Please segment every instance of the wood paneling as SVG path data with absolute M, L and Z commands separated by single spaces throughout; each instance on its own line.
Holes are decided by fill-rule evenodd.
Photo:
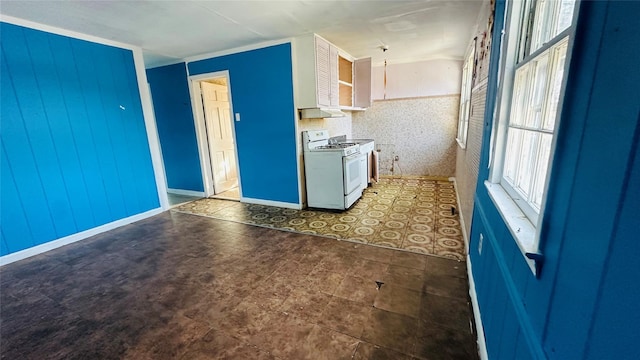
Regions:
M 482 183 L 488 176 L 491 126 L 495 126 L 492 113 L 485 117 L 484 135 L 469 252 L 489 357 L 495 359 L 635 359 L 640 357 L 637 342 L 637 327 L 640 317 L 635 309 L 640 301 L 640 292 L 636 290 L 637 266 L 634 261 L 640 248 L 637 235 L 638 223 L 639 144 L 640 130 L 638 123 L 640 88 L 639 48 L 630 46 L 637 38 L 636 15 L 640 7 L 636 2 L 585 2 L 580 3 L 562 110 L 556 139 L 557 143 L 551 169 L 541 233 L 540 252 L 546 257 L 542 271 L 535 277 L 528 268 L 523 255 Z M 496 97 L 498 61 L 490 61 L 487 108 L 493 108 Z M 497 0 L 496 25 L 503 19 L 504 1 Z M 501 36 L 498 30 L 493 39 L 493 54 L 497 53 Z M 484 239 L 480 253 L 480 233 Z
M 201 192 L 204 190 L 200 160 L 197 144 L 197 139 L 188 84 L 186 67 L 185 63 L 180 63 L 147 70 L 147 76 L 151 89 L 159 138 L 162 149 L 162 154 L 168 188 Z
M 241 113 L 241 121 L 234 122 L 237 145 L 239 169 L 243 196 L 249 198 L 295 204 L 300 202 L 299 191 L 298 164 L 296 154 L 296 125 L 294 112 L 291 43 L 277 45 L 188 63 L 189 74 L 194 75 L 226 70 L 230 73 L 230 87 L 234 113 Z M 256 79 L 269 86 L 268 92 L 261 86 L 256 86 Z
M 159 207 L 159 203 L 144 122 L 135 70 L 131 51 L 1 23 L 2 47 L 1 77 L 2 115 L 2 255 L 24 249 Z

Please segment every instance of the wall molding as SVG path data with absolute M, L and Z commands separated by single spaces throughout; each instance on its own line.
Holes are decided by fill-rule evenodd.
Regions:
M 455 94 L 451 94 L 433 95 L 426 96 L 408 97 L 393 98 L 387 99 L 372 99 L 372 102 L 385 102 L 403 100 L 412 100 L 429 99 L 433 98 L 454 97 L 460 97 L 459 93 Z
M 0 21 L 11 24 L 25 27 L 46 32 L 73 38 L 110 46 L 131 50 L 141 50 L 139 46 L 119 42 L 98 37 L 61 28 L 35 22 L 11 16 L 0 14 Z
M 244 197 L 240 197 L 240 201 L 244 203 L 256 204 L 260 205 L 273 206 L 299 210 L 302 209 L 302 205 L 298 203 L 292 203 L 276 201 L 259 199 Z
M 150 153 L 155 180 L 157 193 L 162 210 L 169 210 L 169 203 L 166 190 L 168 186 L 166 178 L 164 165 L 155 115 L 155 111 L 152 101 L 150 88 L 146 74 L 142 50 L 141 48 L 133 48 L 132 50 L 141 105 L 143 119 L 147 136 L 147 143 Z
M 102 225 L 77 233 L 61 238 L 54 240 L 29 248 L 0 257 L 0 267 L 11 263 L 44 253 L 57 248 L 86 239 L 95 235 L 111 230 L 154 216 L 163 212 L 162 206 L 142 213 L 118 220 Z
M 292 42 L 293 38 L 290 37 L 281 39 L 262 42 L 220 51 L 206 53 L 199 55 L 192 56 L 184 58 L 183 60 L 186 64 L 199 61 L 217 57 L 255 50 L 264 48 L 283 44 Z
M 188 196 L 201 197 L 206 197 L 204 192 L 200 191 L 177 189 L 167 188 L 167 193 L 171 193 L 171 194 Z
M 301 130 L 301 120 L 299 116 L 298 105 L 300 102 L 300 90 L 303 85 L 300 78 L 297 74 L 300 74 L 300 66 L 298 56 L 298 49 L 297 48 L 299 43 L 294 37 L 291 41 L 291 59 L 292 81 L 293 91 L 294 109 L 292 109 L 294 114 L 296 143 L 296 161 L 298 181 L 298 192 L 299 202 L 302 207 L 306 206 L 307 191 L 306 190 L 306 180 L 304 170 L 303 148 Z
M 475 284 L 475 280 L 473 276 L 472 266 L 470 257 L 467 255 L 466 261 L 467 265 L 467 269 L 469 284 L 469 293 L 472 305 L 475 322 L 476 332 L 478 337 L 477 341 L 478 351 L 481 360 L 487 360 L 489 359 L 486 345 L 486 341 L 484 331 L 484 327 L 482 323 L 482 319 L 480 311 L 476 289 Z
M 475 321 L 476 333 L 478 337 L 477 341 L 478 351 L 481 360 L 487 360 L 489 359 L 487 350 L 483 324 L 476 290 L 471 261 L 469 254 L 469 248 L 470 244 L 469 235 L 466 231 L 465 221 L 461 210 L 460 212 L 460 205 L 461 203 L 458 190 L 458 185 L 455 177 L 450 177 L 449 180 L 453 182 L 456 195 L 456 199 L 458 204 L 458 214 L 459 214 L 461 230 L 465 244 L 466 259 L 469 287 L 469 293 L 472 305 L 473 313 Z

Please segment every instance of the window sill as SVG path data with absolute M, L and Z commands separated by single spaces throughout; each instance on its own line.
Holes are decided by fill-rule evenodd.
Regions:
M 461 149 L 466 149 L 466 143 L 464 142 L 458 138 L 456 138 L 456 141 Z
M 485 180 L 485 185 L 492 200 L 510 232 L 514 238 L 526 262 L 534 275 L 537 275 L 537 269 L 535 260 L 531 259 L 526 256 L 527 253 L 537 253 L 538 249 L 536 245 L 536 239 L 537 233 L 536 228 L 529 220 L 503 188 L 500 184 L 492 183 Z

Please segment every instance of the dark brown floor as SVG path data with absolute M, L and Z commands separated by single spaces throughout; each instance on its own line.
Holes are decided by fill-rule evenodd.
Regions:
M 463 262 L 301 234 L 286 232 L 185 214 L 166 212 L 152 218 L 0 268 L 0 349 L 2 359 L 420 359 L 477 359 L 475 338 L 470 329 L 471 314 L 468 303 L 466 270 Z M 378 291 L 375 281 L 385 282 Z

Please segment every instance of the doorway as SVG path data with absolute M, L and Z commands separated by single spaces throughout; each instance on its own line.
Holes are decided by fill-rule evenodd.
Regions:
M 228 72 L 203 75 L 192 77 L 192 92 L 194 100 L 194 107 L 197 123 L 197 130 L 198 140 L 201 156 L 201 163 L 206 196 L 239 201 L 241 197 L 237 154 L 230 87 Z

